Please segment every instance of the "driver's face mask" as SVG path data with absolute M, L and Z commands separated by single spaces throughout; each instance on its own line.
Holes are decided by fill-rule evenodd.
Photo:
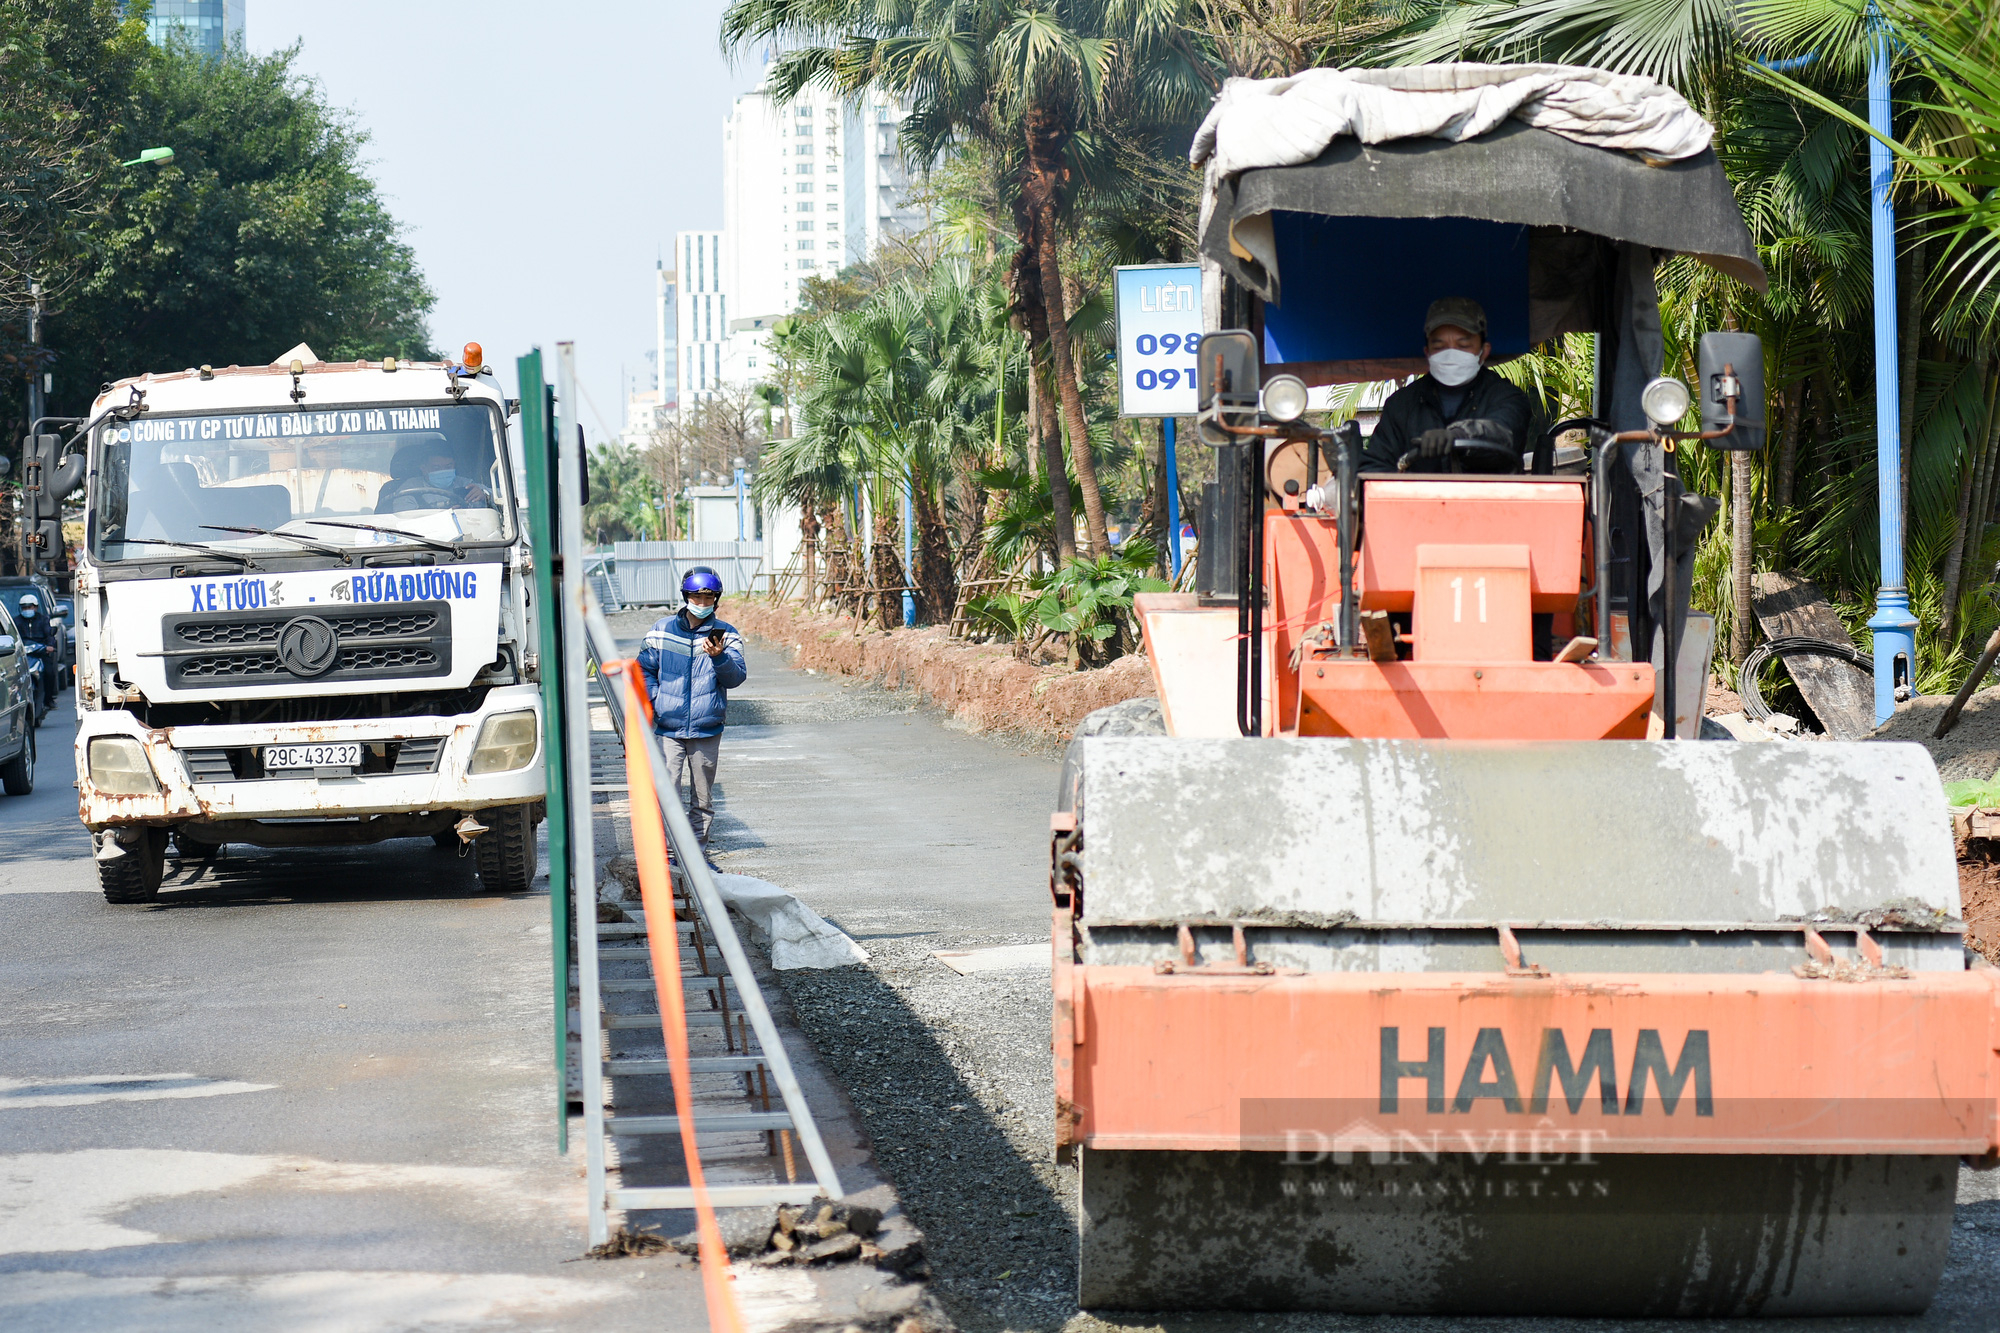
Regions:
M 1448 348 L 1430 354 L 1428 358 L 1429 373 L 1438 382 L 1449 387 L 1456 387 L 1466 383 L 1476 376 L 1481 367 L 1481 358 L 1473 352 Z
M 716 607 L 712 604 L 706 606 L 697 604 L 691 601 L 686 604 L 685 609 L 692 618 L 698 621 L 705 620 L 714 614 Z
M 455 468 L 447 468 L 439 471 L 433 471 L 426 473 L 426 480 L 433 486 L 442 488 L 450 486 L 455 480 Z

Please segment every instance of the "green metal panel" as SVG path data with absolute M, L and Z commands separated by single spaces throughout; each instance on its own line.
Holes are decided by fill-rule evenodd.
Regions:
M 543 701 L 542 749 L 545 756 L 553 976 L 558 1151 L 567 1153 L 567 1026 L 570 960 L 569 788 L 564 730 L 564 694 L 561 664 L 561 619 L 556 587 L 557 552 L 556 451 L 552 390 L 545 382 L 539 348 L 517 359 L 528 521 L 533 561 L 533 601 L 538 637 L 538 675 Z

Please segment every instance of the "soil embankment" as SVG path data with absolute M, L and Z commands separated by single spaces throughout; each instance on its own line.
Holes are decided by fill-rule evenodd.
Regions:
M 1100 669 L 1073 671 L 1061 666 L 1037 666 L 1019 659 L 1006 645 L 968 644 L 951 638 L 944 628 L 879 630 L 856 626 L 853 619 L 762 600 L 732 601 L 726 616 L 741 632 L 791 650 L 793 666 L 819 672 L 868 679 L 892 688 L 913 689 L 972 731 L 1017 733 L 1052 745 L 1065 741 L 1083 717 L 1103 706 L 1156 693 L 1145 657 L 1129 656 Z
M 1963 917 L 1967 925 L 1967 943 L 1995 965 L 2000 965 L 2000 848 L 1995 847 L 1991 839 L 1958 840 L 1958 865 Z
M 1976 692 L 1970 697 L 1955 726 L 1941 739 L 1932 734 L 1950 699 L 1949 695 L 1922 696 L 1898 706 L 1893 716 L 1876 731 L 1875 740 L 1917 741 L 1929 751 L 1944 782 L 1988 782 L 2000 772 L 2000 686 Z M 2000 964 L 2000 840 L 1967 838 L 1962 831 L 1956 837 L 1963 916 L 1968 928 L 1968 943 L 1990 961 Z

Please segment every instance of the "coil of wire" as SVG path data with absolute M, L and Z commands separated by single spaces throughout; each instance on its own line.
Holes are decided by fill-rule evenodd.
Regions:
M 1747 655 L 1739 671 L 1739 693 L 1748 717 L 1761 722 L 1769 720 L 1773 713 L 1761 696 L 1757 679 L 1763 665 L 1773 657 L 1784 658 L 1795 654 L 1827 656 L 1848 662 L 1872 676 L 1873 662 L 1871 657 L 1855 646 L 1806 636 L 1781 636 L 1761 643 Z

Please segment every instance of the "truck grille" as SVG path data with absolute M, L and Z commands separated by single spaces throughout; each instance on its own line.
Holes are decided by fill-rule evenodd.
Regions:
M 301 683 L 436 677 L 449 674 L 451 667 L 451 614 L 448 602 L 410 603 L 396 608 L 284 610 L 254 612 L 177 614 L 163 617 L 163 640 L 169 686 L 186 690 L 237 685 L 295 686 Z
M 363 741 L 361 776 L 385 775 L 408 776 L 435 772 L 439 766 L 446 737 L 434 735 L 387 742 L 379 754 L 374 747 L 381 743 Z M 265 777 L 259 745 L 219 747 L 186 748 L 179 750 L 193 784 L 206 784 L 258 780 Z

